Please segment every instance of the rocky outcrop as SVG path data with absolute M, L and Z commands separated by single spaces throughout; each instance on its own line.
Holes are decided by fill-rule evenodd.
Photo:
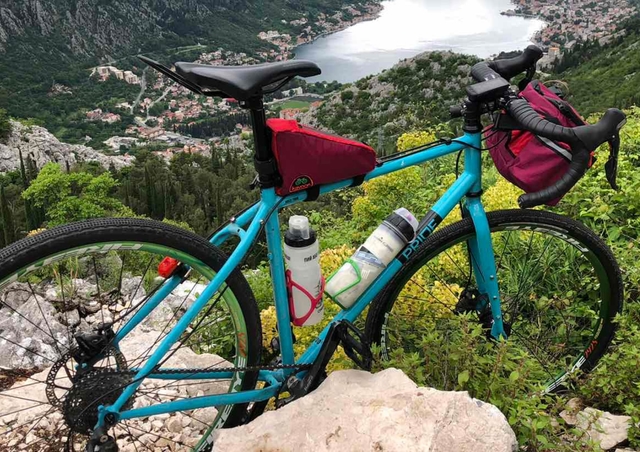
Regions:
M 398 369 L 389 369 L 375 374 L 353 370 L 335 372 L 313 393 L 276 411 L 266 413 L 248 425 L 218 432 L 215 443 L 215 452 L 297 451 L 301 450 L 326 451 L 394 451 L 515 452 L 518 448 L 516 438 L 503 414 L 494 406 L 471 398 L 466 392 L 447 392 L 419 387 Z
M 581 432 L 580 435 L 600 446 L 601 450 L 612 450 L 617 446 L 624 445 L 628 440 L 628 435 L 631 424 L 631 417 L 623 415 L 617 415 L 590 407 L 585 407 L 583 401 L 578 398 L 572 398 L 567 403 L 564 410 L 559 414 L 568 426 L 574 427 L 577 432 Z
M 31 158 L 39 169 L 49 162 L 56 162 L 64 167 L 68 163 L 71 167 L 74 163 L 95 161 L 107 168 L 113 163 L 117 170 L 132 163 L 133 158 L 126 156 L 108 156 L 94 149 L 85 146 L 62 143 L 44 128 L 37 126 L 26 126 L 19 122 L 11 121 L 12 131 L 6 143 L 0 143 L 0 172 L 12 171 L 20 168 L 20 151 L 24 159 Z

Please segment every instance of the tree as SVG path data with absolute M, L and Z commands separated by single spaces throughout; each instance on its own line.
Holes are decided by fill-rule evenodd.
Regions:
M 124 204 L 113 195 L 117 183 L 108 171 L 97 176 L 84 172 L 77 172 L 65 173 L 56 163 L 49 163 L 42 168 L 37 177 L 23 193 L 23 198 L 36 208 L 44 209 L 48 227 L 85 219 L 116 215 L 125 216 L 134 214 Z
M 10 209 L 6 198 L 4 186 L 0 186 L 0 209 L 2 221 L 4 244 L 7 245 L 11 243 L 15 240 L 14 231 L 14 226 Z
M 4 109 L 0 109 L 0 142 L 4 142 L 9 136 L 11 132 L 11 125 L 9 121 L 9 117 Z

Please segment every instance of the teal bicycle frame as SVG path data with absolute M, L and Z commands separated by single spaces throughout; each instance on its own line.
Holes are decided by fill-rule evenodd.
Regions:
M 112 419 L 121 420 L 214 406 L 222 406 L 266 400 L 276 395 L 284 381 L 293 370 L 259 371 L 259 380 L 268 383 L 265 388 L 173 401 L 145 407 L 120 411 L 144 379 L 234 379 L 234 372 L 196 372 L 192 374 L 168 373 L 153 373 L 157 365 L 246 255 L 264 227 L 266 236 L 275 303 L 282 361 L 284 365 L 313 363 L 321 348 L 331 324 L 327 326 L 297 362 L 294 355 L 293 342 L 278 212 L 282 209 L 306 200 L 307 192 L 301 192 L 282 197 L 277 195 L 273 187 L 261 190 L 261 199 L 213 236 L 210 241 L 218 247 L 232 236 L 239 237 L 239 243 L 225 264 L 141 368 L 135 369 L 136 377 L 112 406 L 100 407 L 98 427 L 104 425 L 106 415 L 110 415 Z M 438 225 L 462 199 L 466 197 L 466 208 L 475 227 L 476 236 L 468 241 L 478 290 L 488 296 L 494 321 L 491 332 L 494 337 L 506 337 L 503 327 L 495 262 L 488 223 L 480 196 L 482 185 L 481 150 L 481 133 L 466 133 L 461 137 L 446 144 L 429 147 L 383 163 L 366 175 L 365 181 L 464 150 L 464 171 L 436 203 L 420 225 L 416 238 L 399 254 L 352 306 L 336 315 L 332 322 L 347 320 L 353 322 L 401 268 L 413 252 L 419 248 Z M 113 341 L 115 345 L 143 320 L 183 279 L 179 276 L 172 276 L 120 330 Z M 353 179 L 320 186 L 320 195 L 352 185 Z

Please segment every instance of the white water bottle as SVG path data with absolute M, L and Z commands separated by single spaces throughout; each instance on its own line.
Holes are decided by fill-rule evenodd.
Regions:
M 311 326 L 321 321 L 324 313 L 323 297 L 323 282 L 319 259 L 319 247 L 315 231 L 309 227 L 308 217 L 295 215 L 289 218 L 289 229 L 285 234 L 284 252 L 287 268 L 287 284 L 289 288 L 291 317 L 294 325 L 299 326 Z
M 383 222 L 367 239 L 347 262 L 335 273 L 330 277 L 326 284 L 325 293 L 344 309 L 351 307 L 359 297 L 408 243 L 414 238 L 418 224 L 417 220 L 406 208 L 399 208 L 386 218 Z

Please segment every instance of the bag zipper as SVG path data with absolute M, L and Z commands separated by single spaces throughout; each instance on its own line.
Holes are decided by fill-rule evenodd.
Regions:
M 575 112 L 569 104 L 569 103 L 563 100 L 549 98 L 541 90 L 539 81 L 535 80 L 537 81 L 532 82 L 533 87 L 536 92 L 549 101 L 567 118 L 573 122 L 578 126 L 585 125 L 586 123 Z

